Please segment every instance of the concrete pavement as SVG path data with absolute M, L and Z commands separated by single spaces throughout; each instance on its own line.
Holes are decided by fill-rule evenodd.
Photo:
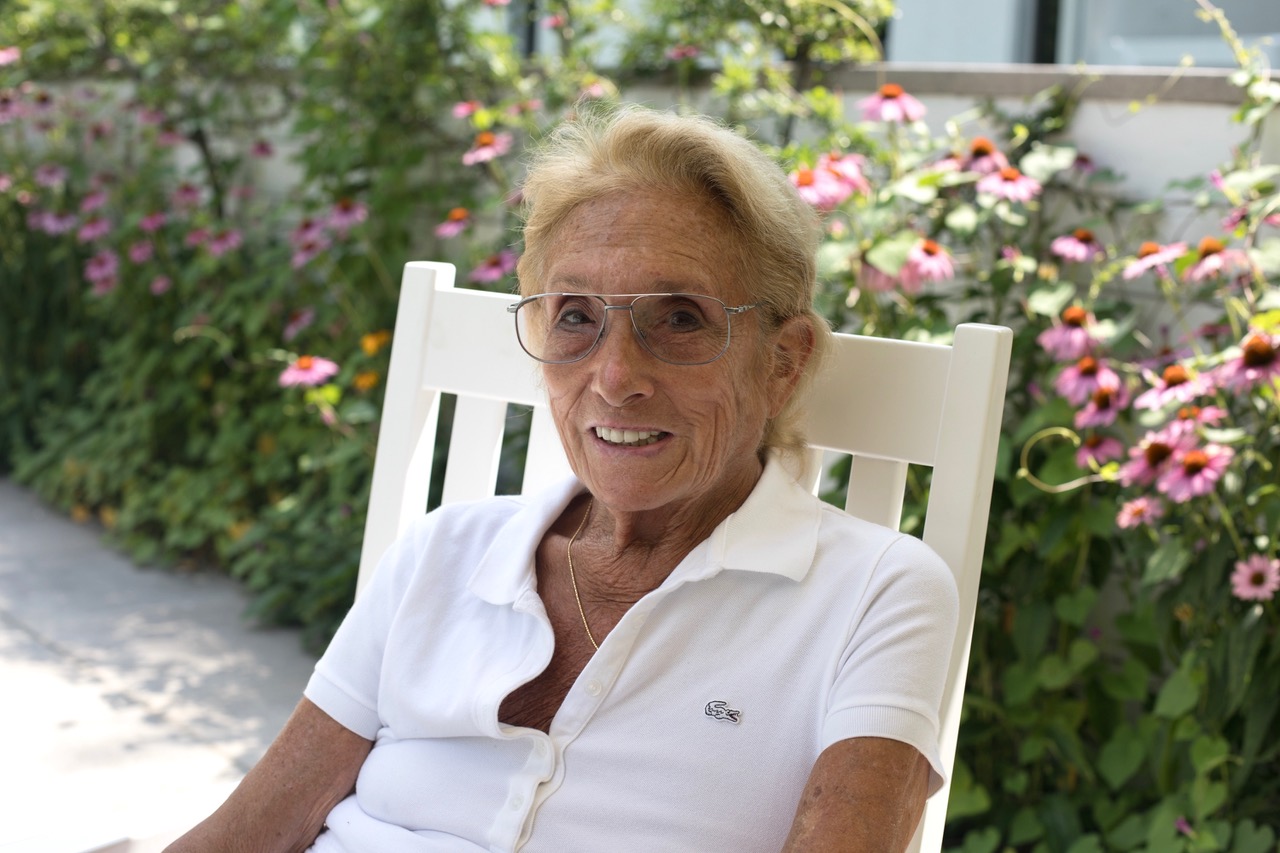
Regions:
M 302 650 L 297 631 L 254 628 L 243 619 L 246 598 L 235 582 L 221 575 L 137 567 L 101 542 L 101 530 L 92 524 L 78 525 L 43 507 L 35 496 L 8 481 L 0 480 L 0 761 L 0 853 L 152 853 L 214 809 L 265 750 L 296 704 L 315 659 Z

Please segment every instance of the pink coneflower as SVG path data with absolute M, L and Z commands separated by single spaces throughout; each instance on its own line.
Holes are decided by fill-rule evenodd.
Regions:
M 677 61 L 695 58 L 702 52 L 696 45 L 679 44 L 671 47 L 666 51 L 665 56 L 669 61 Z
M 1094 174 L 1097 170 L 1097 166 L 1089 155 L 1082 153 L 1077 153 L 1072 167 L 1081 174 L 1088 175 Z
M 57 164 L 43 164 L 35 169 L 34 180 L 37 185 L 49 188 L 60 188 L 65 182 L 68 175 L 67 169 Z
M 188 182 L 184 182 L 179 185 L 172 195 L 172 201 L 175 206 L 181 209 L 189 209 L 199 205 L 201 198 L 201 192 L 196 186 Z
M 495 254 L 488 257 L 482 264 L 471 271 L 468 279 L 474 282 L 496 282 L 515 270 L 518 258 L 514 251 L 504 249 Z
M 302 331 L 311 325 L 315 318 L 315 311 L 313 307 L 307 306 L 291 314 L 284 328 L 282 336 L 284 341 L 288 342 L 293 340 Z
M 1159 410 L 1172 403 L 1186 403 L 1210 391 L 1210 386 L 1202 374 L 1192 375 L 1181 363 L 1166 366 L 1159 376 L 1147 371 L 1146 378 L 1152 387 L 1142 393 L 1134 402 L 1135 408 L 1154 410 Z
M 1011 201 L 1024 203 L 1036 197 L 1042 189 L 1039 182 L 1021 173 L 1017 168 L 1010 166 L 985 176 L 977 182 L 977 191 Z
M 1221 407 L 1210 405 L 1203 407 L 1192 405 L 1179 408 L 1176 414 L 1176 420 L 1193 426 L 1198 425 L 1215 426 L 1228 416 L 1228 412 Z
M 1091 352 L 1095 344 L 1095 340 L 1088 329 L 1095 321 L 1092 315 L 1080 306 L 1068 306 L 1061 314 L 1059 323 L 1041 332 L 1036 341 L 1057 361 L 1066 361 L 1078 359 Z
M 1152 241 L 1142 242 L 1137 254 L 1136 260 L 1127 265 L 1122 273 L 1122 277 L 1127 280 L 1131 280 L 1154 268 L 1161 268 L 1162 274 L 1168 275 L 1162 268 L 1171 263 L 1186 253 L 1186 244 L 1179 242 L 1163 245 Z
M 852 186 L 838 177 L 834 172 L 824 169 L 813 169 L 802 167 L 792 172 L 789 177 L 792 184 L 804 201 L 819 210 L 828 211 L 833 209 L 851 196 L 854 191 Z
M 170 290 L 172 286 L 171 279 L 167 276 L 163 275 L 159 275 L 152 280 L 149 285 L 149 289 L 152 294 L 156 296 L 162 295 Z
M 96 191 L 86 195 L 81 201 L 79 210 L 83 213 L 87 213 L 95 211 L 99 209 L 105 205 L 108 199 L 107 193 L 102 191 Z
M 114 129 L 112 123 L 105 121 L 96 121 L 91 123 L 86 133 L 86 140 L 92 144 L 103 140 L 110 136 Z
M 483 0 L 484 4 L 491 7 L 504 7 L 510 5 L 510 0 Z
M 326 380 L 338 373 L 339 367 L 335 362 L 321 357 L 306 355 L 302 355 L 296 359 L 280 374 L 278 382 L 281 387 L 298 386 L 313 386 L 321 384 Z
M 469 100 L 454 104 L 451 110 L 453 117 L 461 119 L 469 117 L 484 107 L 479 100 Z
M 1240 353 L 1214 369 L 1211 378 L 1215 386 L 1236 391 L 1248 389 L 1260 384 L 1273 382 L 1280 377 L 1280 335 L 1269 335 L 1257 329 L 1250 331 L 1240 345 Z
M 492 160 L 507 153 L 513 145 L 513 136 L 507 132 L 495 133 L 488 131 L 483 131 L 476 135 L 472 148 L 465 153 L 462 158 L 463 164 L 468 166 Z
M 219 232 L 211 237 L 204 246 L 213 257 L 220 257 L 240 247 L 243 241 L 241 231 L 234 229 L 228 229 Z
M 858 282 L 860 286 L 874 292 L 888 292 L 896 289 L 901 285 L 901 281 L 895 276 L 891 276 L 863 259 L 860 265 L 860 271 L 858 275 Z
M 602 99 L 608 95 L 609 90 L 604 81 L 599 79 L 591 81 L 582 87 L 579 93 L 579 100 L 591 100 Z
M 1053 382 L 1056 392 L 1073 405 L 1081 405 L 1100 389 L 1115 391 L 1121 387 L 1120 376 L 1104 362 L 1090 355 L 1084 355 L 1073 364 L 1065 366 Z
M 298 269 L 304 266 L 328 249 L 331 243 L 328 237 L 321 232 L 309 238 L 294 241 L 294 250 L 291 260 L 291 268 Z
M 138 122 L 145 126 L 156 126 L 164 123 L 167 117 L 163 111 L 156 109 L 143 106 L 138 108 L 136 114 Z
M 566 17 L 562 14 L 552 14 L 541 19 L 540 24 L 547 29 L 558 29 L 564 26 L 567 22 Z
M 0 49 L 0 67 L 14 64 L 20 61 L 21 57 L 21 48 L 17 46 L 7 46 Z
M 954 277 L 954 269 L 951 257 L 945 248 L 933 240 L 922 239 L 909 250 L 906 261 L 899 274 L 904 291 L 914 293 L 919 291 L 924 281 L 945 281 Z
M 1193 497 L 1205 495 L 1211 492 L 1234 456 L 1234 451 L 1225 446 L 1210 443 L 1200 447 L 1176 450 L 1170 464 L 1158 477 L 1156 483 L 1157 490 L 1176 503 L 1184 503 Z
M 1074 415 L 1074 423 L 1077 429 L 1093 428 L 1113 425 L 1120 411 L 1128 404 L 1128 393 L 1126 387 L 1122 384 L 1115 388 L 1099 387 L 1091 394 L 1087 403 Z
M 187 141 L 186 135 L 170 127 L 164 127 L 156 134 L 156 145 L 160 147 L 169 148 L 175 147 Z
M 1099 466 L 1108 461 L 1117 460 L 1124 457 L 1124 445 L 1114 437 L 1094 432 L 1090 432 L 1082 441 L 1075 455 L 1077 465 L 1082 468 L 1091 468 L 1095 466 Z
M 188 232 L 184 239 L 184 245 L 189 248 L 193 248 L 204 245 L 209 240 L 212 235 L 208 228 L 201 227 Z
M 1261 554 L 1253 554 L 1246 560 L 1236 562 L 1234 571 L 1231 576 L 1232 594 L 1243 601 L 1266 601 L 1272 599 L 1280 588 L 1280 559 L 1267 557 Z
M 327 220 L 327 225 L 340 235 L 344 235 L 353 227 L 365 221 L 368 216 L 368 209 L 365 204 L 344 196 L 334 203 Z
M 85 267 L 84 272 L 85 278 L 93 284 L 93 292 L 98 296 L 114 290 L 119 267 L 119 259 L 115 252 L 109 249 L 103 249 L 90 258 Z
M 1052 253 L 1066 260 L 1076 262 L 1086 262 L 1094 260 L 1103 255 L 1104 249 L 1097 241 L 1093 232 L 1085 228 L 1077 228 L 1070 234 L 1057 237 L 1051 243 L 1050 249 Z
M 0 173 L 0 193 L 6 193 L 13 187 L 13 180 L 11 175 L 6 173 Z
M 1248 268 L 1247 254 L 1237 249 L 1229 249 L 1219 240 L 1213 237 L 1204 237 L 1197 248 L 1197 261 L 1183 273 L 1185 280 L 1195 282 Z
M 539 99 L 534 98 L 532 99 L 525 99 L 512 104 L 507 109 L 507 113 L 511 115 L 518 115 L 529 112 L 533 112 L 543 107 L 543 101 Z
M 146 233 L 154 233 L 164 226 L 167 220 L 167 215 L 163 212 L 155 212 L 144 217 L 139 223 L 139 228 Z
M 130 261 L 136 265 L 140 265 L 148 261 L 153 257 L 154 249 L 153 245 L 150 241 L 142 240 L 131 244 L 128 249 L 128 254 Z
M 58 214 L 51 212 L 32 212 L 28 223 L 34 230 L 38 230 L 52 236 L 56 236 L 68 233 L 75 229 L 79 219 L 73 214 Z
M 81 243 L 87 243 L 94 242 L 101 239 L 109 234 L 111 230 L 111 224 L 106 218 L 98 217 L 85 222 L 77 232 L 77 240 Z
M 272 157 L 274 153 L 274 148 L 270 142 L 264 139 L 259 139 L 255 141 L 250 149 L 251 156 L 264 159 Z
M 968 156 L 963 164 L 964 170 L 985 175 L 993 173 L 1009 166 L 1007 158 L 989 138 L 978 136 L 971 141 Z
M 1194 445 L 1195 439 L 1182 427 L 1176 428 L 1168 427 L 1162 430 L 1149 432 L 1140 440 L 1139 444 L 1128 451 L 1129 461 L 1122 465 L 1119 472 L 1120 482 L 1125 486 L 1139 485 L 1144 486 L 1149 485 L 1168 468 L 1176 451 L 1187 449 Z
M 465 230 L 471 223 L 470 211 L 463 207 L 455 207 L 450 210 L 445 220 L 435 227 L 434 232 L 436 236 L 447 239 L 457 236 Z
M 871 189 L 870 184 L 864 174 L 863 169 L 865 158 L 857 154 L 849 154 L 841 155 L 837 151 L 820 155 L 816 169 L 828 171 L 853 191 L 861 193 L 869 193 Z
M 304 217 L 290 233 L 290 242 L 296 247 L 306 242 L 319 239 L 325 237 L 325 223 L 312 217 Z
M 897 84 L 888 83 L 881 86 L 877 93 L 858 102 L 864 121 L 898 123 L 919 121 L 927 113 L 924 105 Z
M 1123 503 L 1116 520 L 1117 526 L 1123 529 L 1129 529 L 1144 524 L 1149 526 L 1164 515 L 1165 511 L 1162 503 L 1150 497 L 1142 496 Z

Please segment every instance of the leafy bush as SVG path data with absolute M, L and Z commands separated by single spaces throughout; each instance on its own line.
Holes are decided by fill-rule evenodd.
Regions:
M 1280 168 L 1259 160 L 1260 131 L 1280 92 L 1213 7 L 1200 3 L 1241 57 L 1239 121 L 1250 137 L 1215 174 L 1172 186 L 1165 200 L 1132 200 L 1066 136 L 1071 98 L 1051 90 L 1014 116 L 985 105 L 980 122 L 955 120 L 936 138 L 918 121 L 924 107 L 892 83 L 861 103 L 854 122 L 821 78 L 831 64 L 872 54 L 887 3 L 654 3 L 649 18 L 628 22 L 608 0 L 554 3 L 520 32 L 554 47 L 532 60 L 506 30 L 502 1 L 185 4 L 146 2 L 69 0 L 56 10 L 34 2 L 0 23 L 0 43 L 33 46 L 0 52 L 0 300 L 0 463 L 73 514 L 94 514 L 140 559 L 217 561 L 248 582 L 262 618 L 302 623 L 322 643 L 351 600 L 399 265 L 413 256 L 455 260 L 472 286 L 507 288 L 518 245 L 510 199 L 517 187 L 516 154 L 583 99 L 615 97 L 619 86 L 590 61 L 611 42 L 598 23 L 622 20 L 633 83 L 671 85 L 691 99 L 705 80 L 717 109 L 750 127 L 789 167 L 800 193 L 826 214 L 822 308 L 839 329 L 944 341 L 957 321 L 1003 322 L 1015 330 L 1013 364 L 949 825 L 949 843 L 963 851 L 1274 850 L 1280 804 L 1277 611 L 1280 328 Z M 1161 211 L 1189 199 L 1204 229 L 1157 245 Z M 255 189 L 258 178 L 290 165 L 299 178 L 284 197 Z M 904 526 L 919 526 L 928 477 L 913 475 Z M 92 93 L 68 81 L 87 76 L 103 82 Z M 1168 307 L 1151 317 L 1152 295 Z

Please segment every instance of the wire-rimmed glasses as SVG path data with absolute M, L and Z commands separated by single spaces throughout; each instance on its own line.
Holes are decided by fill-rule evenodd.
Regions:
M 610 304 L 599 294 L 557 292 L 538 294 L 509 305 L 507 310 L 515 315 L 517 334 L 522 348 L 536 360 L 551 364 L 565 364 L 583 359 L 593 351 L 604 336 L 607 312 L 620 309 L 630 313 L 634 333 L 647 351 L 664 362 L 679 365 L 700 365 L 714 361 L 727 350 L 730 342 L 732 317 L 757 307 L 759 303 L 730 307 L 718 298 L 701 294 L 680 293 L 612 294 L 608 299 L 629 299 L 627 304 Z

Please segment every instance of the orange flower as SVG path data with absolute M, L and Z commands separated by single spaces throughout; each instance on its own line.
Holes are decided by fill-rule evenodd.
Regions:
M 353 384 L 356 389 L 361 392 L 367 392 L 377 386 L 380 380 L 380 376 L 378 372 L 374 371 L 364 371 L 356 374 L 353 380 Z
M 389 330 L 380 330 L 380 331 L 364 334 L 361 338 L 361 346 L 366 355 L 371 356 L 375 355 L 390 342 L 391 334 Z

